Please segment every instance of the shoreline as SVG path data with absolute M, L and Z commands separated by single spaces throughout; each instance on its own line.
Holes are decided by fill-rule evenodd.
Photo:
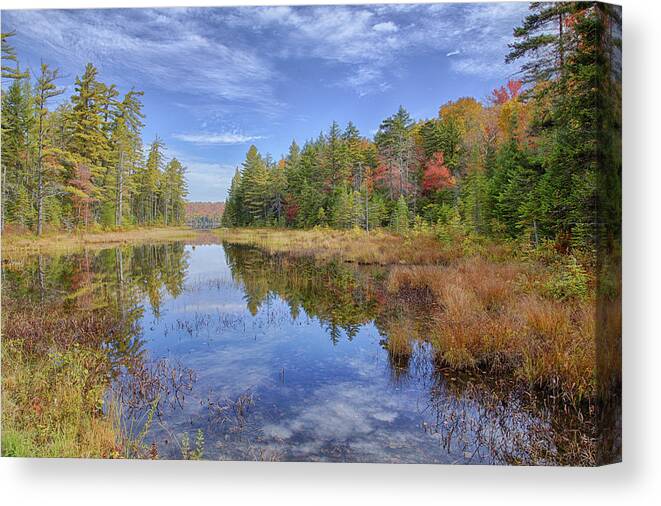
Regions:
M 82 249 L 101 249 L 112 246 L 150 242 L 159 243 L 190 239 L 197 239 L 205 232 L 185 226 L 175 227 L 145 227 L 99 232 L 61 232 L 49 233 L 39 237 L 31 233 L 2 233 L 1 240 L 2 257 L 3 261 L 20 259 L 35 254 L 73 253 Z

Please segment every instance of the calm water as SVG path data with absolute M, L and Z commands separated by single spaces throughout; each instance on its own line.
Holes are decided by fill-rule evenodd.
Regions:
M 182 458 L 181 439 L 187 433 L 193 447 L 198 429 L 204 436 L 204 459 L 430 463 L 492 463 L 531 459 L 531 445 L 545 456 L 557 451 L 558 421 L 562 417 L 522 401 L 508 384 L 478 377 L 458 377 L 439 367 L 425 338 L 430 325 L 425 297 L 392 299 L 384 288 L 387 270 L 334 264 L 318 265 L 312 260 L 267 256 L 255 249 L 229 244 L 189 245 L 179 243 L 118 248 L 57 258 L 39 257 L 4 270 L 4 296 L 20 297 L 28 303 L 41 304 L 62 300 L 74 311 L 106 306 L 131 329 L 121 342 L 108 346 L 120 358 L 112 395 L 123 402 L 126 424 L 137 434 L 152 411 L 154 416 L 144 443 L 155 444 L 161 457 Z M 393 332 L 406 332 L 411 342 L 409 352 L 396 355 L 388 351 L 388 341 Z

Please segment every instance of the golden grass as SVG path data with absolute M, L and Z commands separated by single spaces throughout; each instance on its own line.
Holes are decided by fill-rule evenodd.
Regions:
M 119 440 L 112 420 L 100 412 L 108 381 L 97 376 L 97 368 L 104 359 L 103 352 L 95 353 L 79 347 L 63 352 L 30 356 L 24 352 L 19 341 L 2 339 L 2 456 L 45 457 L 81 457 L 86 458 L 119 456 Z
M 32 254 L 72 253 L 84 249 L 99 249 L 120 244 L 154 243 L 180 240 L 195 239 L 201 236 L 199 232 L 188 227 L 159 227 L 155 228 L 136 228 L 103 232 L 79 232 L 71 233 L 57 232 L 49 233 L 39 237 L 31 233 L 15 233 L 8 231 L 4 232 L 1 238 L 3 259 L 19 259 Z
M 417 266 L 392 268 L 385 287 L 392 294 L 414 289 L 431 291 L 436 303 L 430 310 L 435 322 L 431 338 L 439 360 L 447 366 L 456 369 L 479 368 L 499 373 L 510 373 L 523 381 L 540 388 L 566 395 L 576 401 L 595 395 L 595 376 L 596 372 L 594 299 L 563 301 L 553 300 L 543 295 L 544 282 L 551 274 L 540 269 L 535 265 L 514 262 L 492 263 L 478 256 L 458 261 L 449 266 Z
M 24 306 L 3 300 L 2 380 L 2 456 L 32 457 L 120 457 L 122 439 L 112 417 L 103 410 L 105 396 L 110 380 L 110 359 L 103 343 L 112 330 L 113 320 L 93 312 L 84 312 L 68 315 L 56 307 L 46 310 Z
M 394 322 L 388 325 L 388 337 L 386 346 L 390 356 L 392 359 L 396 360 L 409 359 L 412 353 L 412 334 L 410 324 L 403 320 L 401 321 Z
M 443 248 L 432 235 L 417 235 L 413 239 L 393 234 L 381 229 L 368 233 L 361 229 L 341 230 L 318 228 L 307 230 L 277 229 L 270 228 L 258 229 L 250 229 L 220 229 L 214 232 L 221 239 L 232 243 L 253 245 L 272 253 L 287 253 L 299 256 L 312 256 L 324 260 L 335 259 L 362 264 L 377 264 L 381 265 L 400 264 L 434 264 L 445 263 L 451 259 L 450 250 Z

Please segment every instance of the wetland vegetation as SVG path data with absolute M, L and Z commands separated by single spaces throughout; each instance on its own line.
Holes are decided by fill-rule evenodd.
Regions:
M 127 246 L 62 255 L 32 256 L 3 267 L 3 455 L 18 455 L 167 458 L 561 464 L 593 464 L 599 459 L 599 403 L 595 383 L 594 341 L 589 299 L 556 300 L 545 288 L 554 271 L 537 260 L 500 261 L 465 256 L 446 264 L 410 265 L 348 262 L 337 258 L 271 252 L 241 243 L 211 241 L 209 235 L 194 245 L 179 243 Z

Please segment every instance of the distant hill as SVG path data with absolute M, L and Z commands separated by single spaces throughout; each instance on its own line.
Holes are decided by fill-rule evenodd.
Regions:
M 185 210 L 186 223 L 194 227 L 203 228 L 218 226 L 224 210 L 225 204 L 224 202 L 187 202 Z

